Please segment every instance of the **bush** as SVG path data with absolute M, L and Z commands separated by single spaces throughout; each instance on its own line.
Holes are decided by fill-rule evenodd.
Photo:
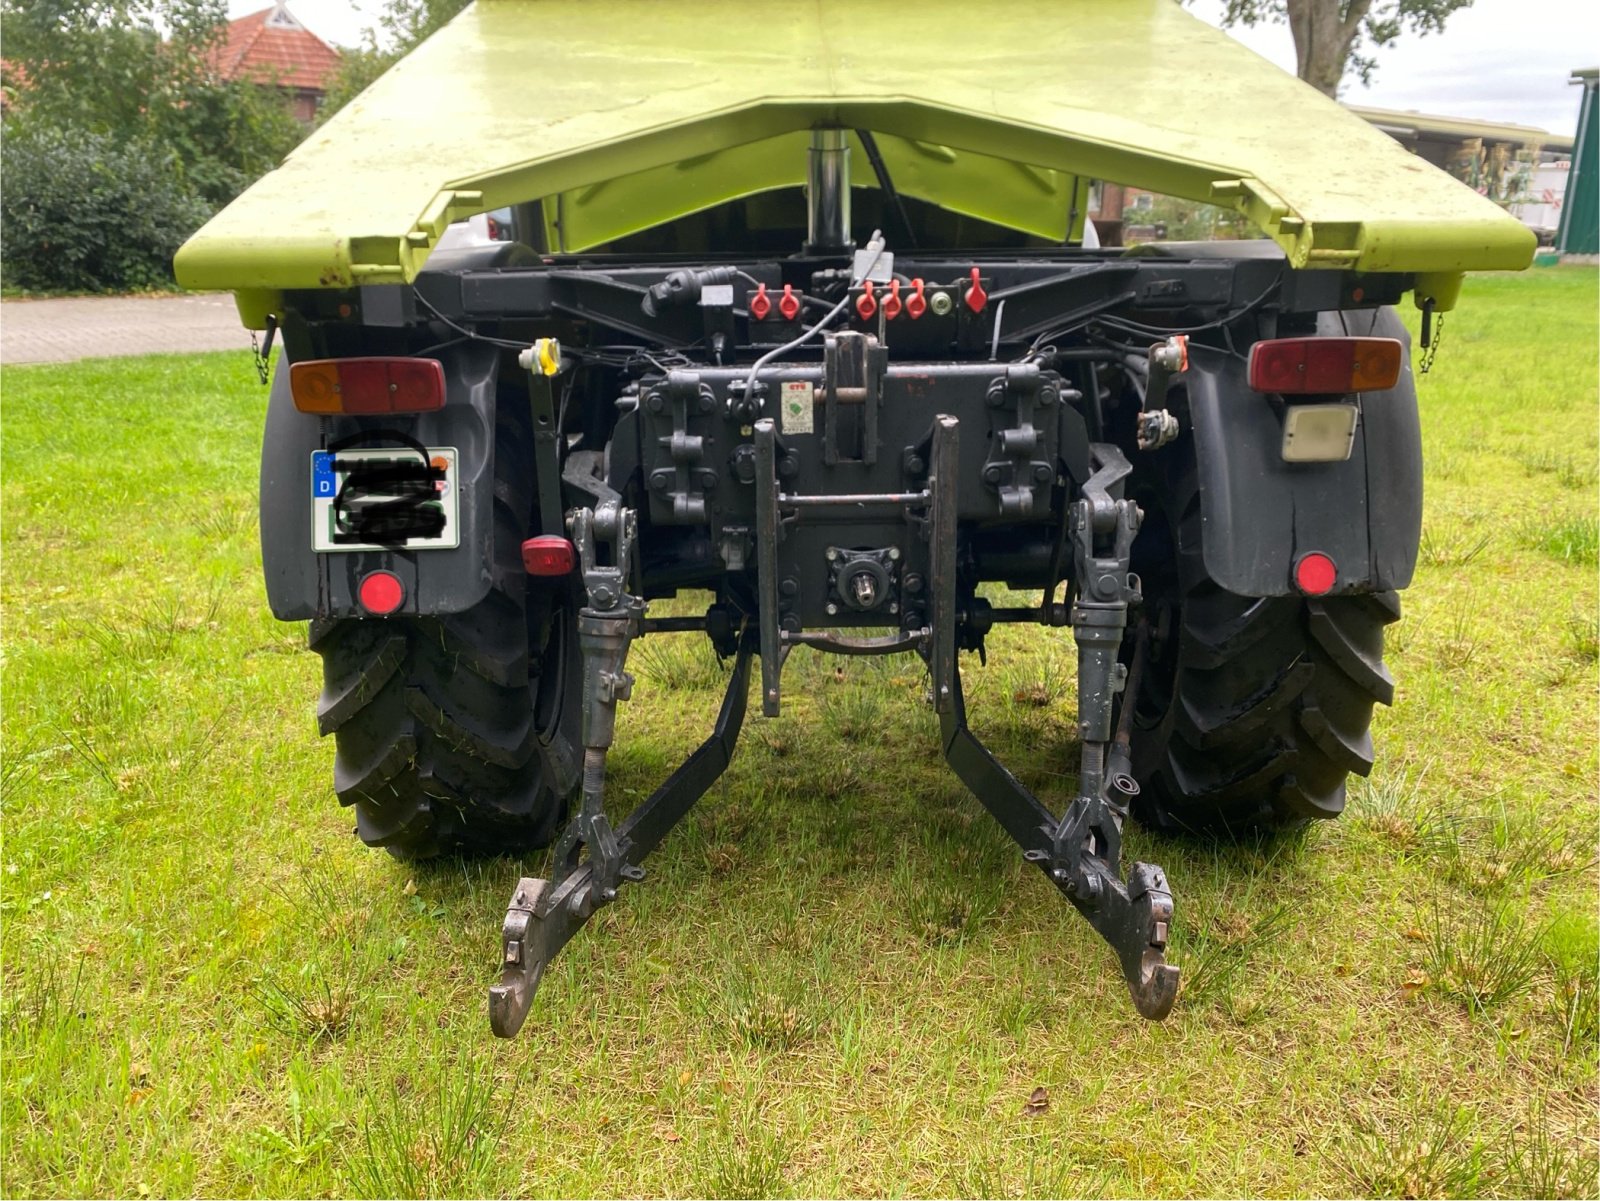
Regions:
M 107 135 L 72 129 L 31 127 L 7 132 L 4 141 L 4 187 L 0 202 L 0 274 L 6 286 L 27 291 L 130 291 L 172 286 L 171 259 L 178 246 L 209 216 L 209 206 L 194 194 L 171 153 L 140 142 L 122 144 Z

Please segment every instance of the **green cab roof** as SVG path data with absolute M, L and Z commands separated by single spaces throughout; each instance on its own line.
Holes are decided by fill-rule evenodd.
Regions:
M 1058 240 L 1066 237 L 1087 179 L 1109 180 L 1239 210 L 1281 245 L 1293 265 L 1413 273 L 1448 308 L 1465 270 L 1521 269 L 1531 262 L 1536 240 L 1518 221 L 1339 106 L 1169 0 L 1017 0 L 980 6 L 954 0 L 832 0 L 753 6 L 746 0 L 479 0 L 365 91 L 193 236 L 175 257 L 176 277 L 186 288 L 234 290 L 247 323 L 259 326 L 285 290 L 410 282 L 447 224 L 479 211 L 544 198 L 564 250 L 580 250 L 723 201 L 803 181 L 807 130 L 821 126 L 875 130 L 898 191 L 959 212 Z

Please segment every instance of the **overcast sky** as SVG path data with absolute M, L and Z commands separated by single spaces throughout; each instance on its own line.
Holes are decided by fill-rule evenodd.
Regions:
M 1419 38 L 1407 35 L 1393 48 L 1379 53 L 1378 68 L 1371 88 L 1348 82 L 1342 99 L 1355 104 L 1530 125 L 1571 137 L 1576 125 L 1580 89 L 1567 83 L 1572 69 L 1600 65 L 1600 4 L 1592 0 L 1476 0 L 1472 7 L 1452 16 L 1443 34 Z M 381 0 L 289 0 L 292 13 L 319 36 L 336 45 L 355 45 L 381 5 Z M 1288 71 L 1294 71 L 1293 40 L 1282 25 L 1232 30 L 1234 36 Z M 1193 0 L 1195 14 L 1214 22 L 1223 7 L 1222 0 Z M 266 0 L 229 0 L 233 16 L 260 10 Z

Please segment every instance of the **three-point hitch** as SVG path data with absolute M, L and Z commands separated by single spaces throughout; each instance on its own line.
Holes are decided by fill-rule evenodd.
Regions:
M 643 600 L 629 590 L 636 515 L 613 496 L 567 515 L 588 601 L 577 616 L 583 667 L 583 767 L 572 813 L 553 850 L 549 877 L 519 879 L 503 922 L 501 978 L 490 990 L 490 1018 L 495 1034 L 509 1038 L 521 1028 L 546 965 L 598 908 L 615 900 L 622 884 L 643 879 L 643 861 L 728 766 L 744 719 L 751 656 L 760 651 L 762 710 L 770 717 L 781 711 L 781 666 L 797 644 L 843 654 L 918 653 L 927 664 L 947 762 L 1034 864 L 1048 876 L 1116 953 L 1138 1012 L 1151 1020 L 1166 1017 L 1177 995 L 1178 969 L 1164 961 L 1173 901 L 1161 868 L 1139 862 L 1121 876 L 1121 832 L 1136 785 L 1128 768 L 1126 731 L 1112 731 L 1115 697 L 1142 668 L 1137 650 L 1130 666 L 1119 661 L 1131 604 L 1139 600 L 1139 581 L 1130 571 L 1130 550 L 1141 516 L 1135 503 L 1119 495 L 1130 465 L 1115 445 L 1091 444 L 1093 472 L 1066 514 L 1074 569 L 1069 620 L 1078 646 L 1079 729 L 1082 749 L 1077 794 L 1059 819 L 992 756 L 967 726 L 956 647 L 973 644 L 972 613 L 958 609 L 956 502 L 960 423 L 954 416 L 938 416 L 912 458 L 924 467 L 921 486 L 894 493 L 835 496 L 786 493 L 781 485 L 778 435 L 770 419 L 753 423 L 757 612 L 709 631 L 735 659 L 713 734 L 651 795 L 614 828 L 605 806 L 606 757 L 614 736 L 617 704 L 632 694 L 625 662 L 632 639 L 648 631 Z M 907 539 L 926 568 L 926 612 L 922 624 L 894 635 L 862 638 L 803 628 L 780 612 L 780 582 L 796 570 L 785 547 L 809 521 L 825 526 L 838 508 L 901 511 Z M 902 555 L 894 546 L 878 557 L 856 554 L 850 578 L 835 581 L 842 597 L 862 603 Z M 1036 619 L 1062 624 L 1054 587 L 1046 592 Z

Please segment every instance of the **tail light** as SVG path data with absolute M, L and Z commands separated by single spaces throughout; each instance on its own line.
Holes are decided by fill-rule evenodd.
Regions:
M 522 555 L 525 568 L 530 575 L 545 577 L 560 576 L 570 574 L 576 565 L 575 546 L 569 539 L 553 535 L 540 535 L 524 541 L 522 545 Z
M 1262 393 L 1342 395 L 1357 392 L 1383 391 L 1394 387 L 1399 378 L 1403 355 L 1402 344 L 1397 339 L 1364 337 L 1314 337 L 1267 340 L 1255 343 L 1251 349 L 1248 368 L 1249 387 Z
M 433 359 L 398 357 L 361 357 L 302 361 L 290 365 L 290 387 L 295 407 L 301 412 L 322 415 L 369 415 L 434 411 L 443 407 L 446 389 L 442 363 Z

